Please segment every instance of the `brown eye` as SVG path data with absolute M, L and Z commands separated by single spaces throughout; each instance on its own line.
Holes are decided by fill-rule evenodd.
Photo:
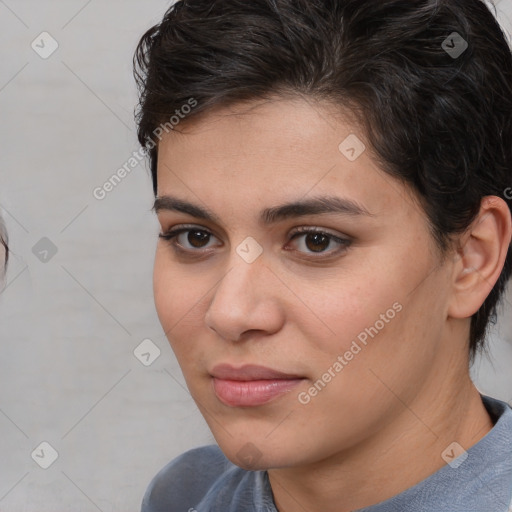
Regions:
M 159 237 L 171 243 L 171 245 L 178 249 L 185 251 L 194 252 L 195 249 L 203 249 L 209 245 L 207 245 L 213 235 L 209 232 L 205 230 L 196 228 L 180 228 L 159 235 Z
M 291 238 L 291 240 L 299 239 L 299 243 L 297 244 L 299 247 L 298 252 L 302 252 L 306 254 L 325 254 L 330 255 L 345 250 L 350 245 L 351 240 L 339 237 L 329 233 L 315 229 L 307 228 L 299 228 Z M 334 246 L 333 250 L 327 250 L 330 246 Z
M 203 247 L 203 243 L 209 239 L 210 236 L 211 235 L 203 231 L 195 230 L 190 230 L 189 232 L 188 230 L 188 235 L 186 238 L 189 243 L 193 246 L 197 248 L 201 248 Z
M 330 238 L 324 234 L 318 233 L 308 233 L 305 238 L 305 243 L 306 247 L 314 252 L 321 252 L 328 248 L 330 242 Z

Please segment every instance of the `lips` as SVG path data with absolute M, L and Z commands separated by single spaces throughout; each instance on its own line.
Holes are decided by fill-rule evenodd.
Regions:
M 295 379 L 304 377 L 296 374 L 289 374 L 265 367 L 256 365 L 246 365 L 238 369 L 235 368 L 228 364 L 219 364 L 212 369 L 211 375 L 216 378 L 220 379 L 238 381 L 267 380 Z
M 299 383 L 303 381 L 304 377 L 294 374 L 290 374 L 262 366 L 248 365 L 238 369 L 226 364 L 222 364 L 214 367 L 211 372 L 213 383 L 213 389 L 218 399 L 226 405 L 233 407 L 252 407 L 265 404 L 293 390 Z

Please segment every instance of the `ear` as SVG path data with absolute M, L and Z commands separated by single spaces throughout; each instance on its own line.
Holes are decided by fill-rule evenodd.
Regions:
M 503 268 L 512 237 L 512 218 L 510 210 L 506 202 L 497 196 L 487 196 L 482 199 L 479 213 L 477 217 L 461 238 L 453 270 L 453 287 L 452 296 L 448 310 L 448 315 L 454 318 L 468 318 L 477 312 L 491 291 L 499 277 Z

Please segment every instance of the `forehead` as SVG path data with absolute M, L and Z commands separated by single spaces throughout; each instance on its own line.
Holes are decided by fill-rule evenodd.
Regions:
M 364 134 L 354 121 L 333 110 L 332 106 L 296 99 L 282 99 L 218 109 L 189 122 L 185 121 L 177 130 L 163 135 L 158 152 L 158 196 L 175 195 L 212 205 L 225 203 L 228 198 L 234 210 L 246 209 L 255 204 L 260 209 L 264 206 L 317 196 L 336 195 L 358 204 L 372 213 L 403 206 L 409 208 L 418 206 L 407 187 L 381 170 L 372 157 Z

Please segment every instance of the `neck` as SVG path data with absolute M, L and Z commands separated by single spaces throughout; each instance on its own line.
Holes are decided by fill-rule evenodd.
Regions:
M 467 451 L 492 429 L 493 424 L 481 400 L 480 394 L 470 379 L 467 367 L 455 358 L 445 358 L 445 364 L 434 371 L 412 403 L 404 404 L 402 413 L 392 422 L 375 435 L 348 449 L 307 466 L 267 470 L 278 512 L 302 512 L 306 510 L 322 510 L 326 512 L 348 512 L 384 501 L 424 480 L 446 464 L 441 454 L 455 441 Z

